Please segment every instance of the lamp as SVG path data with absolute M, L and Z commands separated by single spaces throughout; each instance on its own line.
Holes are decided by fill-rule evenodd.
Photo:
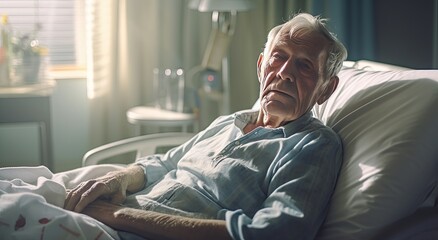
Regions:
M 221 12 L 242 11 L 246 11 L 252 8 L 252 4 L 250 0 L 192 0 L 189 4 L 190 9 L 195 9 L 201 12 L 207 12 L 216 11 Z
M 206 84 L 212 83 L 212 79 L 219 79 L 215 73 L 222 70 L 222 83 L 223 105 L 223 114 L 230 114 L 230 105 L 229 66 L 227 53 L 230 40 L 234 33 L 236 23 L 237 11 L 246 11 L 252 8 L 252 2 L 249 0 L 192 0 L 189 4 L 189 8 L 197 10 L 201 12 L 212 12 L 212 29 L 206 49 L 203 58 L 201 66 L 205 69 L 203 79 L 207 79 Z M 218 85 L 213 83 L 212 86 Z

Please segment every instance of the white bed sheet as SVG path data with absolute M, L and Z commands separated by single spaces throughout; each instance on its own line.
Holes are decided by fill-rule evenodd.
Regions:
M 66 189 L 71 188 L 83 181 L 103 175 L 109 171 L 121 168 L 120 166 L 114 165 L 94 165 L 60 173 L 54 174 L 44 166 L 34 167 L 20 167 L 0 168 L 0 235 L 2 239 L 97 239 L 101 240 L 110 239 L 120 239 L 116 231 L 94 219 L 85 215 L 65 210 L 62 208 L 66 194 Z

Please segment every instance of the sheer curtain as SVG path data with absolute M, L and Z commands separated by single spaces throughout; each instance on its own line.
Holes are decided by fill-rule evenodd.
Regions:
M 200 61 L 203 51 L 199 46 L 204 44 L 207 40 L 210 27 L 209 23 L 210 17 L 206 15 L 200 15 L 196 12 L 187 8 L 187 1 L 167 0 L 107 0 L 103 1 L 95 0 L 87 0 L 86 8 L 87 20 L 87 32 L 88 96 L 90 100 L 91 122 L 90 131 L 91 147 L 132 136 L 133 130 L 126 118 L 126 111 L 131 107 L 151 102 L 152 90 L 152 75 L 154 67 L 179 67 L 187 69 L 195 65 Z
M 126 3 L 122 1 L 116 0 L 98 1 L 100 0 L 87 0 L 86 9 L 87 17 L 86 21 L 87 39 L 87 67 L 88 71 L 87 82 L 87 93 L 90 100 L 91 119 L 90 122 L 90 137 L 92 148 L 112 140 L 120 139 L 125 127 L 123 123 L 123 109 L 125 105 L 136 97 L 135 91 L 125 97 L 125 92 L 136 82 L 128 82 L 124 80 L 131 77 L 124 60 L 128 57 L 127 47 L 124 46 L 128 36 L 122 34 L 127 30 L 125 25 L 126 21 L 125 13 Z
M 211 26 L 211 14 L 198 12 L 188 8 L 189 0 L 86 0 L 87 24 L 88 72 L 89 94 L 91 105 L 91 121 L 90 134 L 92 147 L 113 141 L 133 136 L 133 128 L 126 120 L 126 111 L 131 107 L 148 103 L 152 100 L 152 72 L 155 67 L 184 68 L 186 72 L 200 64 L 209 37 Z M 344 1 L 337 0 L 338 6 L 322 4 L 326 1 L 290 0 L 281 1 L 261 0 L 253 0 L 254 8 L 250 11 L 238 13 L 235 33 L 231 41 L 229 49 L 231 112 L 251 107 L 258 97 L 259 85 L 256 73 L 256 62 L 259 54 L 263 49 L 267 34 L 272 27 L 289 19 L 295 12 L 312 12 L 329 18 L 338 13 L 332 9 L 346 13 L 342 16 L 349 16 L 347 8 L 343 7 Z M 210 111 L 208 119 L 204 119 L 201 128 L 205 126 L 221 112 L 216 109 L 210 109 L 201 102 L 201 111 Z M 345 36 L 350 33 L 342 32 Z M 330 15 L 324 16 L 329 11 Z

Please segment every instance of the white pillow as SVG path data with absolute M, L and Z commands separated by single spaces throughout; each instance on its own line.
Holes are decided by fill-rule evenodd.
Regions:
M 340 80 L 338 88 L 326 103 L 313 109 L 315 116 L 331 127 L 341 136 L 344 146 L 344 161 L 325 224 L 322 227 L 317 238 L 321 240 L 334 239 L 368 239 L 374 236 L 389 224 L 412 213 L 418 208 L 428 204 L 427 199 L 435 200 L 436 194 L 431 192 L 437 183 L 438 163 L 438 70 L 376 71 L 368 71 L 350 68 L 345 68 L 339 74 Z

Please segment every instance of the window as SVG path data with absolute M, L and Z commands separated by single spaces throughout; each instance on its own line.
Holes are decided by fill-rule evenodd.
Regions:
M 12 28 L 15 36 L 22 37 L 26 35 L 30 36 L 34 33 L 40 45 L 48 48 L 49 64 L 52 66 L 69 66 L 85 66 L 85 52 L 84 54 L 85 36 L 80 32 L 84 32 L 83 9 L 83 0 L 0 0 L 0 15 L 8 15 L 8 21 Z

